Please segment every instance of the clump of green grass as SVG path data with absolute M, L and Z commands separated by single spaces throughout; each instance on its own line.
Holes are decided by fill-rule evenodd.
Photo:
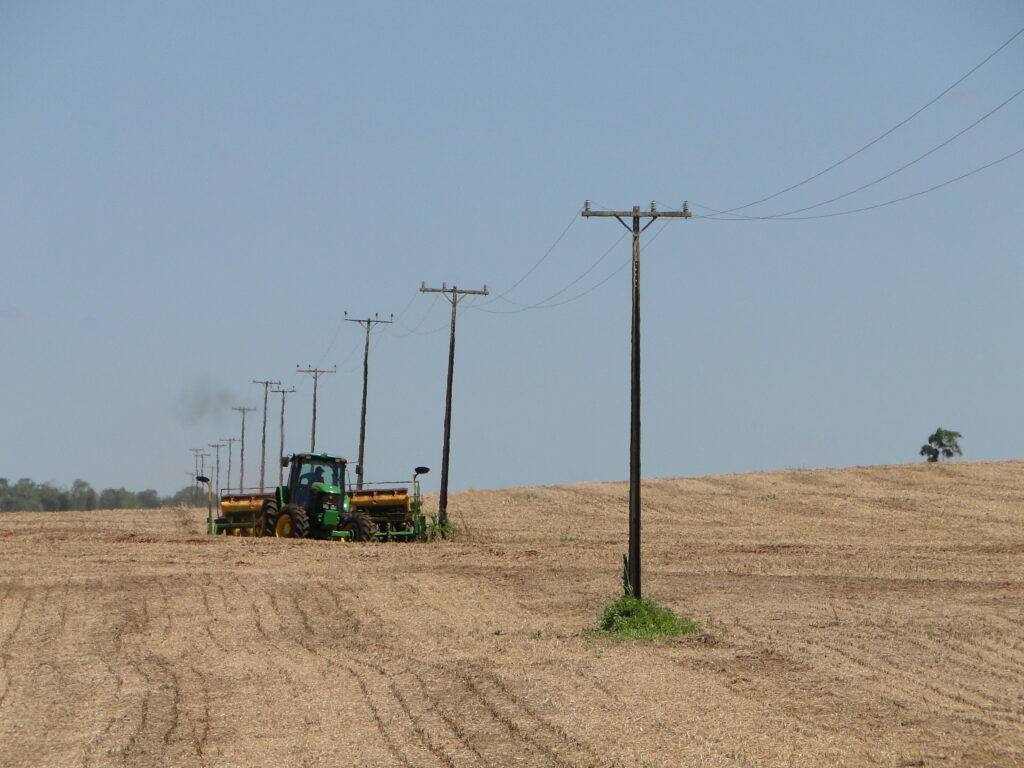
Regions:
M 427 523 L 426 530 L 427 539 L 430 541 L 435 541 L 443 539 L 448 540 L 452 540 L 458 538 L 461 533 L 461 529 L 457 524 L 450 520 L 442 526 L 438 520 L 437 515 L 431 515 Z
M 598 628 L 593 634 L 612 637 L 648 640 L 655 640 L 687 635 L 699 634 L 702 630 L 701 625 L 689 619 L 677 617 L 671 609 L 659 605 L 651 599 L 638 599 L 630 595 L 624 595 L 605 608 L 600 619 Z

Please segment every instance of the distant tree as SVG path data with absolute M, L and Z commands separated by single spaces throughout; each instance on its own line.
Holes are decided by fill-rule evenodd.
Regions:
M 40 511 L 44 509 L 40 498 L 39 488 L 35 482 L 28 478 L 21 478 L 10 490 L 10 504 L 7 508 L 11 510 L 24 511 Z
M 42 507 L 45 511 L 65 511 L 71 508 L 71 498 L 69 493 L 49 482 L 36 486 L 36 493 Z
M 188 485 L 178 491 L 170 496 L 166 497 L 162 500 L 162 506 L 196 506 L 196 490 L 194 485 Z
M 949 459 L 954 456 L 961 456 L 962 452 L 957 441 L 963 436 L 959 433 L 939 427 L 928 439 L 928 443 L 922 446 L 920 450 L 920 455 L 925 456 L 928 462 L 939 462 L 942 458 Z
M 148 489 L 137 493 L 137 502 L 138 508 L 145 509 L 150 509 L 159 507 L 161 504 L 161 500 L 156 490 Z
M 76 479 L 72 485 L 71 492 L 71 509 L 85 511 L 89 511 L 97 508 L 98 497 L 96 492 L 89 483 L 80 479 Z
M 98 505 L 100 509 L 135 509 L 139 508 L 136 494 L 123 488 L 111 489 L 107 488 L 99 494 Z

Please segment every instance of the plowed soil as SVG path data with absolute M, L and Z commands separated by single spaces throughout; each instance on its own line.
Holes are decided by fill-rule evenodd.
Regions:
M 428 768 L 644 766 L 1024 766 L 1024 461 L 858 468 L 644 481 L 644 594 L 707 626 L 700 637 L 650 644 L 588 636 L 602 608 L 618 595 L 626 532 L 626 486 L 603 484 L 467 492 L 452 496 L 451 513 L 463 532 L 457 541 L 415 545 L 211 537 L 204 535 L 205 509 L 0 514 L 0 766 L 82 766 L 335 766 Z

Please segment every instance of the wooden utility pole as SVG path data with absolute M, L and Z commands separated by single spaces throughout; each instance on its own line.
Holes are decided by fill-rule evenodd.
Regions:
M 260 492 L 263 493 L 265 489 L 265 462 L 266 440 L 267 406 L 269 386 L 280 386 L 282 382 L 267 380 L 253 380 L 253 383 L 264 385 L 263 417 L 262 428 L 261 457 L 260 486 Z
M 649 212 L 641 212 L 640 206 L 634 206 L 632 211 L 591 211 L 590 201 L 586 201 L 582 213 L 583 217 L 615 217 L 632 235 L 632 315 L 631 338 L 631 415 L 630 440 L 629 528 L 629 551 L 626 565 L 627 591 L 638 599 L 642 597 L 641 582 L 641 496 L 640 492 L 641 476 L 640 458 L 641 450 L 641 423 L 640 330 L 640 235 L 658 218 L 690 218 L 691 214 L 685 202 L 681 211 L 658 212 L 653 201 Z M 642 218 L 651 219 L 642 228 L 640 224 Z M 626 223 L 625 218 L 632 218 L 632 226 Z
M 231 479 L 232 459 L 232 444 L 240 440 L 237 438 L 221 438 L 221 442 L 227 444 L 228 452 L 227 481 L 225 485 L 226 490 L 230 491 L 231 487 L 230 483 Z
M 296 371 L 300 373 L 307 373 L 312 375 L 314 383 L 312 419 L 311 440 L 311 444 L 310 453 L 315 452 L 317 409 L 318 380 L 321 375 L 336 373 L 336 365 L 332 370 L 317 369 L 310 367 L 306 369 L 301 369 L 297 367 Z
M 294 387 L 290 389 L 275 389 L 270 391 L 281 394 L 280 430 L 279 428 L 280 439 L 278 463 L 279 473 L 279 486 L 283 485 L 283 468 L 279 460 L 284 456 L 284 426 L 285 404 L 285 399 L 287 395 L 296 391 Z
M 240 458 L 239 493 L 244 492 L 244 460 L 245 438 L 245 418 L 247 412 L 255 411 L 255 408 L 235 407 L 231 409 L 241 413 L 241 417 Z
M 455 348 L 456 311 L 459 302 L 465 295 L 489 295 L 486 284 L 482 290 L 461 290 L 454 286 L 449 288 L 443 283 L 441 288 L 427 288 L 425 282 L 421 284 L 420 292 L 428 292 L 441 293 L 450 301 L 452 309 L 451 314 L 449 357 L 447 378 L 446 399 L 440 494 L 439 499 L 438 523 L 443 532 L 448 523 L 447 512 L 448 469 L 449 464 L 452 392 Z
M 218 443 L 214 444 L 207 444 L 215 450 L 216 457 L 215 470 L 215 486 L 217 490 L 218 499 L 220 494 L 220 482 L 219 478 L 220 468 L 220 457 L 219 453 L 222 448 L 225 447 L 222 443 Z
M 389 324 L 393 322 L 393 313 L 390 320 L 379 320 L 379 314 L 375 314 L 374 318 L 359 319 L 349 318 L 345 312 L 345 321 L 358 323 L 365 328 L 364 360 L 363 369 L 363 385 L 358 460 L 356 471 L 357 479 L 357 489 L 362 489 L 365 468 L 364 463 L 364 455 L 367 399 L 368 379 L 368 360 L 370 333 L 373 326 L 379 324 Z
M 200 460 L 200 455 L 202 452 L 202 448 L 191 448 L 190 450 L 194 456 L 195 469 L 193 477 L 193 503 L 198 505 L 198 482 L 195 478 L 199 476 L 200 472 L 199 464 Z

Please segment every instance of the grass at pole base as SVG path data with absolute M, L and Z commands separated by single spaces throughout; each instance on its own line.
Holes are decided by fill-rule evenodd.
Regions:
M 588 633 L 593 635 L 614 638 L 648 640 L 656 640 L 699 634 L 704 630 L 701 625 L 689 619 L 677 617 L 671 609 L 659 605 L 652 599 L 638 599 L 630 595 L 623 595 L 604 609 L 597 629 Z

